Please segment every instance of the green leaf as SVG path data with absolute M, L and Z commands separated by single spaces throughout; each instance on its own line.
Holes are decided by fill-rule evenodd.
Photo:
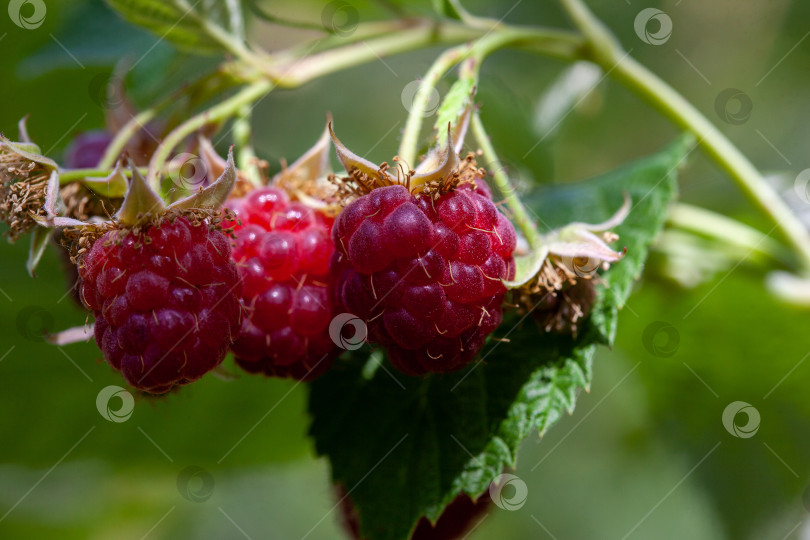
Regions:
M 119 161 L 112 172 L 107 177 L 86 177 L 80 181 L 83 185 L 94 192 L 104 197 L 111 198 L 125 197 L 127 191 L 128 183 L 124 170 L 123 162 Z
M 156 44 L 154 36 L 147 32 L 124 21 L 100 0 L 90 2 L 79 2 L 54 32 L 54 39 L 47 40 L 42 46 L 20 60 L 17 66 L 17 72 L 23 77 L 34 77 L 43 75 L 57 69 L 80 69 L 85 67 L 113 66 L 124 58 L 134 56 L 133 62 L 146 52 L 151 51 L 144 61 L 150 60 L 149 56 L 165 49 L 172 49 L 167 43 Z M 65 54 L 65 49 L 70 51 L 71 55 Z
M 223 172 L 215 182 L 195 193 L 173 203 L 169 206 L 169 210 L 212 209 L 217 210 L 221 208 L 232 192 L 236 183 L 237 176 L 236 169 L 233 158 L 233 146 L 229 150 L 226 167 Z M 133 180 L 135 174 L 139 174 L 133 169 Z
M 437 119 L 435 124 L 435 128 L 437 132 L 437 143 L 439 147 L 443 147 L 446 143 L 448 133 L 447 126 L 450 125 L 455 131 L 459 122 L 464 121 L 465 115 L 469 115 L 475 88 L 475 79 L 470 77 L 466 77 L 456 80 L 447 93 L 437 112 Z
M 121 206 L 115 216 L 118 221 L 128 226 L 134 226 L 141 222 L 146 216 L 157 215 L 163 212 L 166 207 L 163 200 L 149 185 L 143 176 L 135 166 L 130 163 L 131 175 L 131 179 L 125 196 Z
M 310 409 L 314 419 L 311 429 L 317 452 L 330 458 L 334 483 L 343 484 L 358 512 L 363 536 L 372 540 L 399 540 L 407 537 L 421 515 L 435 520 L 449 502 L 462 492 L 478 497 L 505 468 L 514 467 L 519 444 L 535 429 L 542 435 L 567 411 L 573 410 L 579 390 L 589 388 L 593 354 L 598 344 L 612 344 L 617 315 L 643 265 L 650 244 L 663 225 L 667 206 L 676 196 L 676 170 L 688 152 L 689 141 L 684 139 L 661 153 L 595 179 L 567 185 L 546 187 L 526 199 L 535 212 L 554 227 L 575 221 L 597 222 L 609 218 L 621 204 L 626 192 L 635 204 L 625 222 L 615 230 L 629 254 L 602 276 L 605 283 L 577 339 L 540 332 L 533 322 L 510 314 L 496 334 L 510 342 L 492 340 L 482 352 L 481 359 L 461 372 L 417 378 L 405 377 L 389 367 L 364 376 L 362 358 L 339 362 L 328 374 L 311 384 Z
M 131 23 L 144 27 L 160 37 L 166 39 L 182 49 L 199 54 L 218 54 L 228 50 L 222 40 L 243 40 L 241 25 L 241 15 L 238 4 L 228 0 L 198 0 L 192 3 L 185 0 L 105 0 L 107 4 L 117 11 Z M 229 24 L 236 33 L 224 29 L 221 23 Z

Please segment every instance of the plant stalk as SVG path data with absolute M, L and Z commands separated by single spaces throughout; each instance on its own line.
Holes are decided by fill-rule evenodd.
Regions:
M 243 106 L 252 104 L 269 93 L 274 88 L 274 84 L 269 80 L 260 80 L 244 88 L 236 94 L 212 107 L 193 116 L 172 130 L 158 147 L 150 160 L 147 178 L 147 182 L 156 192 L 160 192 L 160 175 L 162 168 L 174 149 L 178 145 L 188 136 L 209 123 L 223 121 L 237 114 Z
M 491 164 L 493 180 L 504 198 L 507 206 L 511 212 L 513 221 L 517 224 L 527 241 L 531 250 L 536 250 L 542 245 L 542 239 L 533 220 L 518 196 L 500 162 L 482 123 L 479 115 L 476 110 L 471 117 L 471 129 L 481 150 L 487 162 Z
M 468 59 L 473 61 L 464 64 L 460 76 L 472 78 L 477 82 L 480 66 L 485 58 L 497 50 L 508 46 L 523 47 L 555 57 L 572 61 L 578 58 L 578 52 L 582 45 L 582 40 L 570 32 L 547 29 L 526 29 L 510 27 L 497 27 L 473 43 L 462 45 L 449 49 L 439 56 L 425 75 L 413 100 L 398 153 L 399 157 L 412 168 L 415 166 L 416 153 L 423 120 L 432 91 L 444 75 L 456 65 Z
M 135 134 L 158 114 L 160 107 L 152 107 L 141 112 L 132 117 L 115 135 L 113 139 L 107 147 L 101 159 L 98 164 L 98 168 L 103 169 L 108 169 L 112 168 L 126 146 Z
M 59 171 L 59 177 L 60 185 L 65 185 L 75 181 L 79 181 L 88 177 L 97 177 L 102 178 L 110 175 L 113 171 L 113 167 L 97 167 L 93 168 L 67 169 Z M 131 170 L 128 168 L 122 168 L 121 172 L 128 177 L 131 176 Z M 141 174 L 147 174 L 147 168 L 137 168 Z
M 635 92 L 681 128 L 694 134 L 705 151 L 772 220 L 795 249 L 804 272 L 810 274 L 810 232 L 751 162 L 705 116 L 680 94 L 660 78 L 626 53 L 603 23 L 599 21 L 581 0 L 561 0 L 572 19 L 588 40 L 590 59 L 597 63 L 617 80 Z

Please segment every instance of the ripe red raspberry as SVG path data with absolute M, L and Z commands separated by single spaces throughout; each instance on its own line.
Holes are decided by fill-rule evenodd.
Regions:
M 415 527 L 408 540 L 455 540 L 466 537 L 472 529 L 485 517 L 485 513 L 490 509 L 492 501 L 487 491 L 476 499 L 471 498 L 465 494 L 460 494 L 447 505 L 434 523 L 424 516 L 418 521 Z M 340 511 L 340 523 L 352 539 L 361 540 L 359 515 L 353 501 L 348 495 L 343 485 L 336 485 L 335 490 Z
M 486 338 L 502 322 L 501 306 L 506 289 L 501 280 L 513 278 L 514 268 L 512 256 L 516 241 L 515 230 L 507 218 L 498 211 L 485 188 L 475 190 L 471 184 L 463 184 L 456 189 L 433 200 L 426 194 L 412 196 L 404 186 L 396 185 L 378 188 L 350 203 L 339 216 L 333 229 L 333 238 L 338 251 L 333 258 L 333 272 L 337 274 L 336 294 L 344 309 L 367 321 L 369 341 L 383 344 L 392 363 L 406 374 L 417 375 L 429 372 L 450 372 L 468 364 L 483 346 Z
M 329 270 L 329 262 L 334 249 L 329 232 L 333 220 L 299 202 L 291 202 L 285 191 L 272 187 L 253 190 L 246 198 L 229 201 L 228 206 L 238 217 L 239 223 L 233 225 L 236 237 L 233 255 L 244 283 L 242 298 L 247 314 L 240 333 L 232 348 L 238 364 L 248 372 L 306 380 L 317 377 L 329 368 L 338 350 L 329 335 L 329 326 L 333 315 L 329 289 L 333 280 Z
M 98 239 L 80 261 L 80 293 L 83 303 L 96 314 L 95 337 L 108 363 L 122 374 L 133 387 L 155 394 L 167 392 L 175 386 L 194 381 L 221 363 L 240 325 L 241 307 L 238 300 L 241 288 L 236 267 L 230 259 L 231 250 L 227 236 L 203 222 L 179 217 L 175 219 L 165 218 L 158 224 L 132 230 L 113 230 Z

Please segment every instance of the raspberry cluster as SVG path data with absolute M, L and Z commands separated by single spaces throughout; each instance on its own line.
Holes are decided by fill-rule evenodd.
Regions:
M 165 393 L 174 387 L 196 380 L 220 364 L 239 329 L 241 318 L 240 294 L 241 285 L 236 267 L 232 261 L 229 240 L 222 232 L 197 219 L 165 217 L 159 224 L 133 229 L 111 230 L 95 241 L 90 249 L 80 257 L 80 296 L 84 305 L 95 314 L 95 339 L 109 365 L 121 372 L 129 384 L 138 389 L 155 394 Z
M 278 188 L 267 187 L 254 190 L 245 198 L 228 201 L 228 207 L 237 215 L 237 222 L 232 224 L 236 238 L 233 255 L 244 283 L 242 300 L 247 309 L 239 336 L 232 347 L 237 363 L 248 372 L 306 380 L 320 375 L 329 368 L 338 350 L 329 335 L 329 327 L 333 314 L 329 288 L 333 284 L 328 265 L 334 249 L 329 233 L 331 219 L 299 202 L 291 202 L 287 194 Z
M 393 365 L 409 375 L 453 371 L 469 363 L 483 346 L 486 338 L 502 322 L 501 306 L 506 289 L 502 281 L 514 276 L 513 252 L 516 242 L 515 230 L 509 221 L 495 206 L 488 191 L 480 185 L 466 183 L 435 198 L 423 194 L 414 196 L 402 185 L 380 187 L 350 203 L 337 218 L 332 233 L 337 250 L 332 260 L 332 271 L 338 276 L 335 291 L 337 301 L 342 308 L 365 320 L 368 326 L 369 341 L 384 346 Z

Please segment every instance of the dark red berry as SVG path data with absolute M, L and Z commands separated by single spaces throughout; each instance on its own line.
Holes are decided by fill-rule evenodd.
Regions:
M 85 132 L 78 135 L 71 141 L 65 150 L 64 155 L 64 166 L 68 168 L 91 168 L 96 166 L 103 156 L 113 137 L 110 133 L 104 130 L 94 130 Z
M 418 522 L 410 536 L 410 540 L 455 540 L 463 538 L 484 518 L 491 505 L 492 501 L 488 492 L 485 492 L 475 500 L 464 494 L 458 495 L 443 511 L 434 524 L 423 515 Z M 344 529 L 352 539 L 361 540 L 359 516 L 353 502 L 342 485 L 336 485 L 335 491 L 341 513 L 340 520 Z
M 333 314 L 329 289 L 333 280 L 329 270 L 329 262 L 334 249 L 329 233 L 333 220 L 299 202 L 291 202 L 285 191 L 272 187 L 253 190 L 247 197 L 230 201 L 227 206 L 237 215 L 238 222 L 233 224 L 236 239 L 232 253 L 245 284 L 242 298 L 247 314 L 240 333 L 232 348 L 238 364 L 248 372 L 307 380 L 324 373 L 330 366 L 338 350 L 329 335 L 329 327 Z
M 507 218 L 497 210 L 487 191 L 466 184 L 433 200 L 425 195 L 412 196 L 401 184 L 378 188 L 348 204 L 333 226 L 333 237 L 337 250 L 332 262 L 333 273 L 337 274 L 336 300 L 344 309 L 367 321 L 369 340 L 384 346 L 392 363 L 404 373 L 415 375 L 431 372 L 447 372 L 459 369 L 471 361 L 483 346 L 486 338 L 501 322 L 501 306 L 506 289 L 501 281 L 514 276 L 513 253 L 516 241 L 515 230 Z
M 80 296 L 85 306 L 93 311 L 96 319 L 95 336 L 107 362 L 121 373 L 133 387 L 155 394 L 167 392 L 175 386 L 194 381 L 221 363 L 241 324 L 241 307 L 239 301 L 241 286 L 228 241 L 222 232 L 210 228 L 205 222 L 193 224 L 184 216 L 134 231 L 111 231 L 95 241 L 92 247 L 80 260 Z

